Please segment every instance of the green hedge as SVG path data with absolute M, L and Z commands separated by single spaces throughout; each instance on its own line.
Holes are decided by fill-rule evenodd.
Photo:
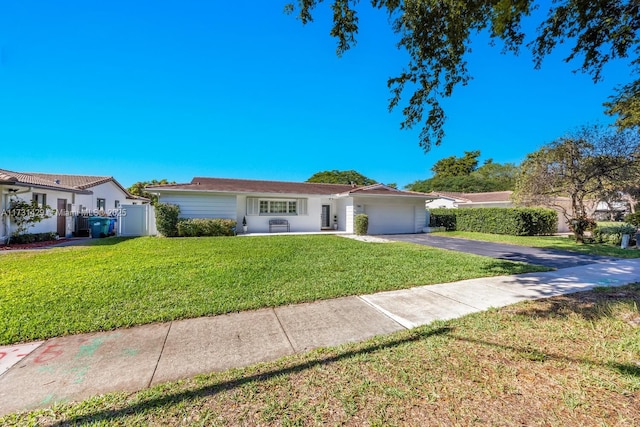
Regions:
M 466 231 L 510 235 L 549 235 L 557 232 L 557 214 L 553 209 L 537 208 L 462 208 L 460 209 L 434 209 L 430 211 L 430 227 L 444 227 L 449 231 Z
M 631 236 L 631 241 L 635 240 L 636 228 L 635 226 L 628 224 L 621 224 L 621 225 L 597 227 L 592 231 L 593 242 L 610 244 L 618 246 L 621 245 L 623 233 Z
M 56 240 L 58 234 L 51 232 L 47 232 L 45 233 L 29 233 L 11 236 L 10 239 L 10 244 L 25 244 L 30 243 L 51 241 Z
M 235 235 L 236 229 L 236 221 L 228 219 L 205 219 L 201 218 L 191 219 L 180 218 L 177 223 L 177 235 L 181 237 L 217 236 L 231 236 Z
M 177 225 L 178 223 L 180 211 L 179 206 L 173 204 L 159 203 L 155 206 L 156 220 L 156 227 L 158 232 L 165 237 L 174 237 L 178 235 Z
M 368 231 L 368 216 L 365 214 L 359 214 L 355 216 L 355 234 L 358 235 L 366 235 Z

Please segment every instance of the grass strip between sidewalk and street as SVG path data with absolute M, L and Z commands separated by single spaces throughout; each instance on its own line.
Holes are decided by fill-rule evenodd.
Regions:
M 0 255 L 0 345 L 171 320 L 211 315 L 389 290 L 489 276 L 506 275 L 549 270 L 542 267 L 441 250 L 407 243 L 367 243 L 335 236 L 288 236 L 191 238 L 112 238 L 90 240 L 83 246 L 4 254 Z
M 160 385 L 135 393 L 113 393 L 76 403 L 61 404 L 56 407 L 0 417 L 0 424 L 13 426 L 42 425 L 78 425 L 129 426 L 182 425 L 226 426 L 231 425 L 363 425 L 382 426 L 411 425 L 541 425 L 575 427 L 602 425 L 613 426 L 640 426 L 640 284 L 617 288 L 597 288 L 592 291 L 521 303 L 356 343 L 289 356 L 274 362 L 198 376 L 192 379 Z

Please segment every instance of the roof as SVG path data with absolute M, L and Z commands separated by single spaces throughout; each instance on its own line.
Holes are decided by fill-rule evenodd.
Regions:
M 440 197 L 454 199 L 458 200 L 462 203 L 474 203 L 507 202 L 511 203 L 511 196 L 514 191 L 499 191 L 497 192 L 471 193 L 453 192 L 433 192 L 429 194 L 435 197 Z
M 91 194 L 90 188 L 108 182 L 112 182 L 123 191 L 128 199 L 149 200 L 146 198 L 133 195 L 111 176 L 99 176 L 77 175 L 60 174 L 38 173 L 26 173 L 16 172 L 0 169 L 0 183 L 7 183 L 15 185 L 28 186 L 34 186 L 40 188 L 54 189 L 58 190 L 84 194 Z
M 328 195 L 372 195 L 416 197 L 431 198 L 427 194 L 394 189 L 383 184 L 377 184 L 361 187 L 349 185 L 301 182 L 275 181 L 220 178 L 194 177 L 190 183 L 180 184 L 169 184 L 150 186 L 146 187 L 147 190 L 160 192 L 165 191 L 190 191 L 236 193 L 283 194 Z
M 9 171 L 8 170 L 0 169 L 0 183 L 4 183 L 25 186 L 33 186 L 41 188 L 45 188 L 78 193 L 90 193 L 81 188 L 76 188 L 51 179 L 33 174 Z
M 133 195 L 116 180 L 111 176 L 101 176 L 79 175 L 58 174 L 38 173 L 28 173 L 32 176 L 56 182 L 62 185 L 78 189 L 86 190 L 101 184 L 112 182 L 126 194 L 127 199 L 134 199 L 149 200 L 139 196 Z

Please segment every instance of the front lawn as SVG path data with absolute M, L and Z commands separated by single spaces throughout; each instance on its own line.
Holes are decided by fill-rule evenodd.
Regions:
M 633 247 L 629 249 L 622 249 L 618 246 L 603 244 L 588 243 L 584 244 L 576 243 L 573 237 L 551 236 L 513 236 L 474 232 L 454 231 L 448 231 L 446 232 L 438 232 L 430 234 L 446 237 L 454 237 L 467 239 L 511 244 L 525 246 L 570 251 L 588 254 L 608 256 L 620 258 L 640 258 L 640 251 Z
M 255 237 L 95 239 L 83 246 L 0 255 L 0 344 L 5 344 L 169 320 L 217 314 L 430 284 L 456 281 L 470 278 L 548 270 L 538 267 L 403 243 L 374 244 L 333 236 L 270 236 Z
M 368 341 L 293 355 L 274 362 L 200 376 L 187 380 L 161 385 L 135 393 L 122 392 L 95 397 L 82 402 L 0 418 L 0 425 L 87 425 L 118 426 L 181 425 L 234 426 L 239 425 L 268 425 L 473 426 L 640 426 L 640 286 L 632 285 L 527 302 L 376 338 Z

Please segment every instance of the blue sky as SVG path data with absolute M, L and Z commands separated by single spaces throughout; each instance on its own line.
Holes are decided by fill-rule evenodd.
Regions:
M 401 111 L 388 112 L 387 78 L 398 74 L 406 62 L 406 55 L 397 49 L 385 15 L 363 1 L 357 47 L 338 59 L 334 40 L 328 35 L 331 23 L 325 6 L 317 11 L 316 21 L 306 26 L 282 12 L 285 1 L 226 2 L 203 0 L 166 1 L 68 0 L 57 2 L 0 0 L 0 168 L 18 171 L 99 175 L 112 175 L 126 187 L 137 181 L 165 178 L 183 183 L 197 176 L 303 181 L 317 171 L 353 169 L 380 182 L 402 185 L 431 176 L 430 168 L 440 158 L 480 149 L 482 160 L 520 163 L 528 153 L 585 123 L 611 123 L 601 107 L 615 86 L 629 81 L 630 70 L 625 61 L 607 65 L 604 81 L 595 85 L 587 75 L 571 73 L 579 64 L 564 64 L 560 52 L 545 59 L 542 70 L 534 70 L 529 53 L 500 55 L 500 47 L 490 47 L 482 35 L 476 37 L 468 63 L 474 79 L 443 102 L 448 118 L 444 143 L 425 154 L 418 145 L 418 130 L 400 131 Z

